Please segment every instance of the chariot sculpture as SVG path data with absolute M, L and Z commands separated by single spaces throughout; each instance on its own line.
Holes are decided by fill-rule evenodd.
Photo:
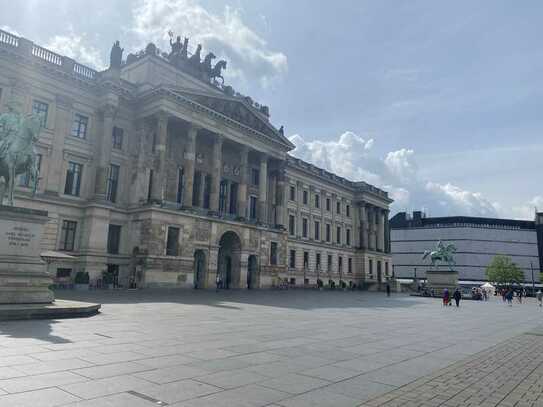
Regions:
M 29 178 L 29 184 L 35 193 L 37 186 L 38 178 L 37 155 L 35 149 L 35 145 L 39 137 L 41 126 L 41 122 L 40 117 L 34 114 L 26 115 L 20 113 L 15 103 L 11 102 L 7 104 L 8 110 L 0 115 L 0 204 L 4 203 L 4 198 L 7 192 L 7 204 L 13 207 L 13 197 L 15 185 L 15 181 L 18 175 L 23 174 L 28 174 Z
M 439 267 L 441 263 L 447 265 L 450 271 L 453 271 L 453 266 L 457 265 L 454 259 L 454 255 L 457 249 L 453 244 L 444 245 L 441 240 L 439 240 L 434 251 L 425 250 L 422 258 L 423 260 L 429 257 L 431 261 L 432 267 Z

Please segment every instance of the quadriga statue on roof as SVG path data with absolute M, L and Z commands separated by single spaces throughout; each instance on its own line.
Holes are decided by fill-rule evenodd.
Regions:
M 13 195 L 16 177 L 21 174 L 29 174 L 31 184 L 35 193 L 38 180 L 37 155 L 35 149 L 35 145 L 38 139 L 41 128 L 41 121 L 39 116 L 33 114 L 29 115 L 24 115 L 19 111 L 18 106 L 11 101 L 8 105 L 8 111 L 4 113 L 0 114 L 0 204 L 4 203 L 4 197 L 7 191 L 7 204 L 13 206 Z

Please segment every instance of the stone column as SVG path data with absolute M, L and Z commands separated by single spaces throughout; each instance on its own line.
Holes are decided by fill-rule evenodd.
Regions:
M 222 173 L 222 150 L 223 138 L 218 134 L 213 144 L 212 159 L 212 171 L 211 176 L 212 178 L 210 196 L 210 210 L 214 212 L 218 213 L 219 209 L 219 201 L 220 185 Z
M 268 173 L 268 158 L 266 155 L 262 155 L 260 161 L 259 185 L 258 220 L 263 223 L 267 223 L 268 218 L 267 217 L 267 191 L 268 187 L 267 183 L 268 177 L 267 171 Z
M 159 203 L 163 201 L 166 184 L 166 152 L 168 115 L 164 112 L 162 112 L 157 115 L 156 138 L 157 142 L 155 149 L 158 155 L 158 167 L 154 173 L 154 177 L 152 185 L 151 198 L 151 202 Z
M 240 277 L 237 288 L 243 289 L 247 289 L 248 288 L 247 284 L 248 266 L 248 260 L 249 254 L 247 253 L 242 251 L 240 255 Z
M 286 196 L 286 179 L 285 172 L 284 163 L 282 163 L 279 168 L 277 177 L 276 198 L 276 208 L 277 218 L 276 223 L 277 225 L 285 227 L 286 223 L 285 214 L 285 208 L 287 207 Z
M 185 183 L 183 197 L 183 206 L 187 208 L 191 208 L 192 204 L 194 180 L 196 149 L 196 139 L 199 128 L 191 124 L 187 136 L 187 142 L 184 155 L 184 171 Z
M 104 108 L 102 113 L 103 117 L 103 121 L 102 136 L 99 143 L 98 153 L 99 153 L 98 165 L 96 169 L 96 174 L 94 200 L 103 201 L 106 199 L 107 185 L 107 178 L 108 178 L 111 161 L 112 138 L 113 122 L 117 109 L 114 105 L 106 105 Z
M 385 252 L 385 212 L 382 208 L 378 208 L 378 217 L 379 221 L 378 228 L 378 250 Z
M 375 248 L 374 241 L 375 243 L 374 234 L 374 213 L 373 208 L 371 205 L 367 205 L 365 208 L 367 216 L 367 248 L 371 250 L 375 250 Z
M 390 245 L 390 232 L 389 219 L 389 215 L 390 211 L 387 209 L 388 210 L 384 210 L 384 217 L 385 221 L 384 228 L 384 237 L 385 235 L 384 244 L 384 252 L 389 254 L 391 250 Z
M 248 173 L 248 155 L 249 151 L 248 147 L 242 145 L 240 153 L 240 180 L 238 188 L 238 216 L 244 218 L 248 218 L 247 209 L 247 202 L 248 198 L 247 195 Z

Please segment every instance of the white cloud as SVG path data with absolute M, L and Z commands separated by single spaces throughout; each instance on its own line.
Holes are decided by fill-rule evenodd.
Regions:
M 543 196 L 538 195 L 526 203 L 525 204 L 513 207 L 513 214 L 516 218 L 523 219 L 533 220 L 536 210 L 539 212 L 543 212 Z
M 142 0 L 142 4 L 133 11 L 133 30 L 138 36 L 141 42 L 140 46 L 144 46 L 149 40 L 155 42 L 160 48 L 169 49 L 167 31 L 171 30 L 177 35 L 190 38 L 190 46 L 194 49 L 198 43 L 201 43 L 205 51 L 211 51 L 219 58 L 227 59 L 228 66 L 225 74 L 230 78 L 236 77 L 242 82 L 257 80 L 264 86 L 268 86 L 272 81 L 286 72 L 287 68 L 287 58 L 283 53 L 270 50 L 266 41 L 243 22 L 240 11 L 226 6 L 222 15 L 213 14 L 201 6 L 197 0 Z
M 10 33 L 16 36 L 21 36 L 21 35 L 18 31 L 7 25 L 2 25 L 1 27 L 0 25 L 0 30 L 2 30 Z
M 293 155 L 347 178 L 356 181 L 362 180 L 387 190 L 394 201 L 392 207 L 393 211 L 412 210 L 424 209 L 430 216 L 459 215 L 484 216 L 494 217 L 498 215 L 499 206 L 485 198 L 482 194 L 465 190 L 450 183 L 442 184 L 422 179 L 419 174 L 414 150 L 406 148 L 390 152 L 383 158 L 371 151 L 374 143 L 373 139 L 367 140 L 363 137 L 349 131 L 342 134 L 337 140 L 323 141 L 306 141 L 298 134 L 289 138 L 296 146 Z
M 98 70 L 105 70 L 107 67 L 102 57 L 102 52 L 98 49 L 92 46 L 88 45 L 89 42 L 84 34 L 80 35 L 74 33 L 74 32 L 71 28 L 69 35 L 57 35 L 51 38 L 44 47 L 50 50 L 73 59 L 79 63 L 89 66 Z

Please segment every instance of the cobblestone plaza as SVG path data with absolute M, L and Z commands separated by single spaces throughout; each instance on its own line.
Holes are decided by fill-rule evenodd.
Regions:
M 354 406 L 484 405 L 531 406 L 541 405 L 540 395 L 543 336 L 525 334 L 538 328 L 543 312 L 530 298 L 527 303 L 510 308 L 494 298 L 487 302 L 463 301 L 460 309 L 441 307 L 439 300 L 398 295 L 387 298 L 381 293 L 330 291 L 223 291 L 219 292 L 178 290 L 166 291 L 141 291 L 61 292 L 57 297 L 103 302 L 101 314 L 85 319 L 0 322 L 0 406 L 85 406 L 121 406 L 140 407 L 166 405 L 179 407 L 198 406 Z

